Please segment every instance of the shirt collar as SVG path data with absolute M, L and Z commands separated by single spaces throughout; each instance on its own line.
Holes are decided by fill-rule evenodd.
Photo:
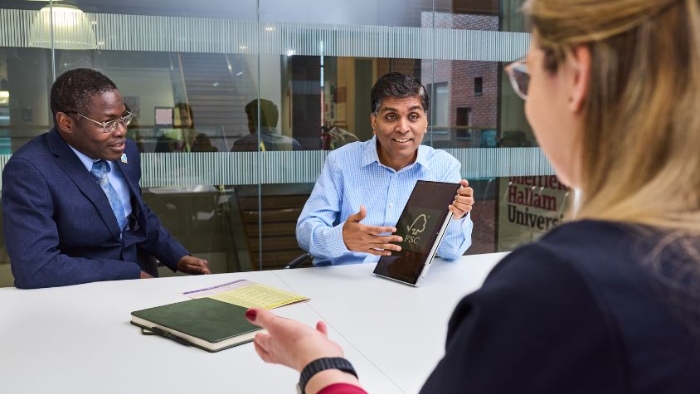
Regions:
M 95 160 L 80 152 L 70 145 L 68 145 L 70 148 L 77 156 L 86 168 L 89 171 L 87 172 L 91 171 L 93 164 L 96 160 Z M 109 165 L 111 170 L 113 165 L 111 161 L 107 160 L 106 160 Z
M 379 160 L 377 148 L 377 140 L 375 134 L 372 139 L 368 141 L 367 145 L 363 154 L 362 163 L 363 167 L 375 163 L 384 166 Z M 418 148 L 418 152 L 416 161 L 403 169 L 402 170 L 408 169 L 415 165 L 418 165 L 427 169 L 429 168 L 429 164 L 426 158 L 425 147 L 422 143 Z

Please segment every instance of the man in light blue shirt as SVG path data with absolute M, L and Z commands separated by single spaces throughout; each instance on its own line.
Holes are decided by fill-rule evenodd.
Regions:
M 452 260 L 462 256 L 471 243 L 472 222 L 469 216 L 474 201 L 473 192 L 466 180 L 460 180 L 460 162 L 447 153 L 421 144 L 427 129 L 427 116 L 429 100 L 426 90 L 414 77 L 399 73 L 390 73 L 381 77 L 375 84 L 371 92 L 372 102 L 371 120 L 374 137 L 368 141 L 348 144 L 330 153 L 312 192 L 297 222 L 296 236 L 300 246 L 314 257 L 314 265 L 335 265 L 378 261 L 379 257 L 400 250 L 401 237 L 397 235 L 395 226 L 417 180 L 424 180 L 460 183 L 460 188 L 450 209 L 454 215 L 436 253 L 441 257 Z

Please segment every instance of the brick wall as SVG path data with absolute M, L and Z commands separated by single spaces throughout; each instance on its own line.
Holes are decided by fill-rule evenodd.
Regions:
M 458 140 L 454 134 L 457 121 L 457 108 L 470 108 L 470 127 L 486 129 L 495 129 L 498 124 L 498 92 L 499 66 L 497 62 L 433 60 L 422 60 L 421 65 L 422 82 L 428 84 L 447 82 L 449 94 L 449 126 L 453 127 L 453 134 L 450 139 L 449 146 L 458 147 L 472 146 L 477 140 L 468 141 Z M 456 15 L 445 13 L 435 13 L 435 24 L 437 28 L 498 31 L 498 16 L 480 15 Z M 475 93 L 474 86 L 476 78 L 482 78 L 482 89 L 481 94 Z M 432 25 L 432 16 L 424 15 L 423 25 Z

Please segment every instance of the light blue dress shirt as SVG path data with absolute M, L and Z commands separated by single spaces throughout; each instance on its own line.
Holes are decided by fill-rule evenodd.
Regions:
M 445 151 L 437 150 L 425 145 L 420 145 L 416 161 L 412 164 L 397 171 L 380 163 L 377 151 L 377 141 L 374 137 L 368 141 L 351 143 L 329 153 L 321 173 L 315 184 L 314 188 L 299 217 L 296 229 L 296 236 L 300 246 L 314 257 L 314 265 L 331 265 L 377 262 L 380 257 L 366 253 L 358 253 L 348 250 L 342 238 L 342 227 L 349 216 L 359 212 L 361 203 L 366 207 L 367 215 L 362 224 L 378 226 L 395 226 L 417 180 L 425 180 L 458 183 L 461 179 L 459 161 Z M 460 258 L 471 244 L 472 222 L 468 214 L 461 219 L 451 221 L 436 253 L 441 257 L 450 260 Z

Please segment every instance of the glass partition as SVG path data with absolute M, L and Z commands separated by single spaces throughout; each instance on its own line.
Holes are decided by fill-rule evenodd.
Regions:
M 44 1 L 0 0 L 0 166 L 23 144 L 52 127 L 48 93 L 54 78 L 67 70 L 79 67 L 96 68 L 115 81 L 135 118 L 128 135 L 137 142 L 142 153 L 142 187 L 145 200 L 171 232 L 193 253 L 209 260 L 214 273 L 279 268 L 301 253 L 294 235 L 295 222 L 329 151 L 352 141 L 371 139 L 369 91 L 377 78 L 389 70 L 415 74 L 429 90 L 432 101 L 429 131 L 424 143 L 448 151 L 462 162 L 462 175 L 470 181 L 476 192 L 473 243 L 467 254 L 507 250 L 539 236 L 562 218 L 567 191 L 557 183 L 525 120 L 522 101 L 514 94 L 503 72 L 503 65 L 525 54 L 529 39 L 517 10 L 522 1 L 508 0 L 361 0 L 351 1 L 331 0 L 203 0 L 195 3 L 176 0 L 102 2 L 98 0 Z M 0 287 L 13 285 L 3 238 L 0 250 Z

